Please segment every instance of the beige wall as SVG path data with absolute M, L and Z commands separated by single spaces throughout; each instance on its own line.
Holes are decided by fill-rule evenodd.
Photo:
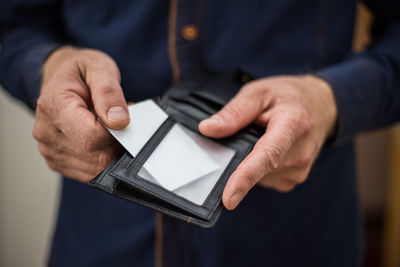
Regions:
M 0 266 L 9 267 L 30 266 L 28 267 L 44 266 L 47 257 L 48 243 L 52 234 L 52 226 L 54 221 L 58 199 L 59 179 L 56 174 L 48 170 L 44 161 L 38 153 L 36 143 L 31 136 L 31 132 L 33 125 L 33 116 L 19 104 L 14 101 L 0 89 Z

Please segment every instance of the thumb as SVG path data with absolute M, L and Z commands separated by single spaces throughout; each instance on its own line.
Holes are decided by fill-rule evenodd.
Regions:
M 254 90 L 247 87 L 243 87 L 236 96 L 229 101 L 220 111 L 213 115 L 211 117 L 200 122 L 199 126 L 199 130 L 203 135 L 216 138 L 226 137 L 235 133 L 248 125 L 256 119 L 264 109 L 264 97 L 262 96 Z
M 120 80 L 120 76 L 118 68 L 114 62 L 110 58 L 108 64 L 96 64 L 88 65 L 86 71 L 86 82 L 90 90 L 92 100 L 96 113 L 105 125 L 113 129 L 118 130 L 125 128 L 130 123 L 128 108 L 119 80 Z
M 248 156 L 243 160 L 229 179 L 223 193 L 222 199 L 225 206 L 228 210 L 234 209 L 254 185 L 261 179 L 271 172 L 275 170 L 279 167 L 282 160 L 291 148 L 306 131 L 306 126 L 301 126 L 291 113 L 280 113 L 269 120 L 266 132 L 257 142 Z

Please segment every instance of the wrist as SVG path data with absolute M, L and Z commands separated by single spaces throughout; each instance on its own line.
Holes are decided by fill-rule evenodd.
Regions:
M 51 53 L 48 56 L 44 63 L 42 67 L 42 83 L 45 83 L 52 75 L 57 66 L 58 66 L 75 55 L 75 53 L 80 49 L 74 48 L 76 47 L 69 46 L 65 45 L 67 46 L 62 46 L 56 49 Z
M 334 95 L 331 87 L 329 83 L 323 79 L 317 76 L 312 75 L 308 75 L 304 77 L 307 81 L 311 83 L 312 87 L 318 89 L 319 96 L 317 100 L 320 102 L 320 105 L 323 112 L 319 115 L 323 115 L 322 116 L 321 120 L 325 127 L 325 139 L 328 140 L 334 137 L 336 132 L 337 120 L 337 107 Z

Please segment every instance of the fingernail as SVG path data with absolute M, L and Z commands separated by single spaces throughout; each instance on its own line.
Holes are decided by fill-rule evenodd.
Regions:
M 214 124 L 221 124 L 222 122 L 222 121 L 221 117 L 217 116 L 211 116 L 211 117 L 202 121 L 202 122 Z
M 243 194 L 241 192 L 237 192 L 233 194 L 230 199 L 230 205 L 232 209 L 236 208 L 241 201 L 243 197 Z
M 129 115 L 127 111 L 124 107 L 120 106 L 112 106 L 108 111 L 107 115 L 107 119 L 110 121 L 124 121 L 129 119 Z

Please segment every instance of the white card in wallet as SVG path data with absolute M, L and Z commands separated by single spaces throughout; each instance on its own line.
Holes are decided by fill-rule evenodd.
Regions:
M 182 197 L 200 205 L 204 202 L 222 173 L 234 155 L 234 151 L 202 136 L 188 129 L 177 123 L 170 130 L 146 161 L 138 174 L 143 178 L 158 184 Z M 123 145 L 132 156 L 136 156 L 141 149 L 168 117 L 168 115 L 152 100 L 146 100 L 130 106 L 129 110 L 131 121 L 129 125 L 123 130 L 116 130 L 108 129 L 113 136 Z

